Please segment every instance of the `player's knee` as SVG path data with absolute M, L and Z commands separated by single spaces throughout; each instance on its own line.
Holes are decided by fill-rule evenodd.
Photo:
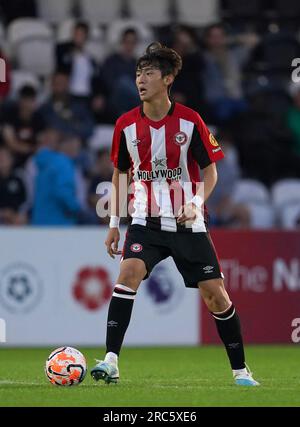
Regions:
M 117 283 L 122 284 L 130 288 L 134 291 L 137 291 L 138 287 L 145 276 L 147 272 L 144 262 L 142 260 L 130 259 L 124 259 L 121 264 L 121 268 Z
M 204 298 L 204 300 L 206 304 L 209 311 L 214 312 L 220 312 L 224 311 L 229 307 L 230 303 L 230 301 L 225 296 L 219 295 L 213 295 L 213 294 Z
M 141 281 L 141 276 L 139 271 L 133 269 L 127 268 L 122 271 L 121 271 L 118 279 L 118 283 L 121 283 L 135 291 L 137 290 L 139 285 Z
M 225 289 L 222 281 L 218 281 L 207 289 L 203 290 L 200 288 L 202 296 L 207 307 L 209 311 L 214 312 L 220 312 L 226 310 L 230 306 L 231 302 L 229 297 Z

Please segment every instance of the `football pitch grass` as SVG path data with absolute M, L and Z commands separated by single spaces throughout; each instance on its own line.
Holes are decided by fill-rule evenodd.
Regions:
M 239 387 L 234 385 L 223 348 L 214 346 L 192 347 L 134 348 L 123 348 L 119 365 L 121 378 L 120 383 L 107 385 L 102 382 L 95 383 L 88 372 L 86 378 L 79 386 L 67 387 L 52 386 L 43 373 L 45 361 L 53 348 L 43 349 L 0 349 L 0 406 L 89 406 L 106 407 L 147 406 L 154 407 L 167 406 L 171 407 L 188 406 L 300 406 L 300 375 L 299 364 L 300 348 L 296 345 L 289 346 L 250 346 L 246 348 L 248 362 L 254 372 L 254 378 L 261 383 L 261 387 Z M 95 363 L 94 359 L 103 357 L 103 349 L 77 347 L 86 357 L 90 369 Z

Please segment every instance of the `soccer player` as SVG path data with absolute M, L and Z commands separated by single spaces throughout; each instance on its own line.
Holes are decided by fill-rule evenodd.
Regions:
M 135 296 L 142 280 L 148 277 L 155 265 L 169 256 L 173 258 L 178 269 L 183 277 L 186 287 L 198 288 L 215 321 L 218 333 L 225 346 L 233 373 L 234 380 L 237 385 L 254 386 L 258 385 L 245 363 L 244 349 L 238 314 L 224 287 L 223 277 L 215 250 L 208 231 L 206 210 L 203 206 L 217 182 L 216 162 L 224 157 L 221 148 L 197 112 L 178 103 L 172 102 L 169 97 L 171 86 L 182 65 L 181 57 L 173 50 L 155 42 L 148 46 L 145 54 L 138 60 L 136 70 L 136 83 L 142 104 L 121 116 L 117 121 L 113 138 L 111 157 L 114 164 L 113 184 L 116 191 L 112 194 L 110 227 L 106 241 L 107 251 L 112 258 L 122 253 L 119 275 L 113 293 L 108 312 L 106 347 L 106 357 L 92 369 L 91 374 L 95 380 L 103 379 L 108 384 L 119 380 L 118 359 L 125 333 L 129 324 Z M 120 235 L 118 226 L 123 203 L 126 198 L 130 178 L 133 183 L 131 194 L 131 218 L 122 252 L 117 249 Z M 200 168 L 203 173 L 204 185 L 200 186 Z M 125 177 L 126 191 L 119 188 Z

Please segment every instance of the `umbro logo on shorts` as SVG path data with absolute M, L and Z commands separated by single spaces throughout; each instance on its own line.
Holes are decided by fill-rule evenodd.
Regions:
M 205 274 L 208 273 L 212 273 L 214 268 L 214 266 L 207 266 L 203 268 Z
M 143 250 L 143 246 L 142 245 L 138 243 L 135 243 L 130 246 L 130 250 L 133 252 L 139 252 Z

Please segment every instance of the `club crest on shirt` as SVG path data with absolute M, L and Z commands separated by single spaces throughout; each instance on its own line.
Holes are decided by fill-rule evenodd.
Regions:
M 214 136 L 210 133 L 209 138 L 209 140 L 212 146 L 213 145 L 214 147 L 218 147 L 219 145 Z
M 181 131 L 176 133 L 173 138 L 174 142 L 178 145 L 181 146 L 187 143 L 188 138 L 186 134 L 187 133 L 185 133 Z
M 138 243 L 135 243 L 130 246 L 130 250 L 133 252 L 139 252 L 143 250 L 143 246 L 142 245 Z

